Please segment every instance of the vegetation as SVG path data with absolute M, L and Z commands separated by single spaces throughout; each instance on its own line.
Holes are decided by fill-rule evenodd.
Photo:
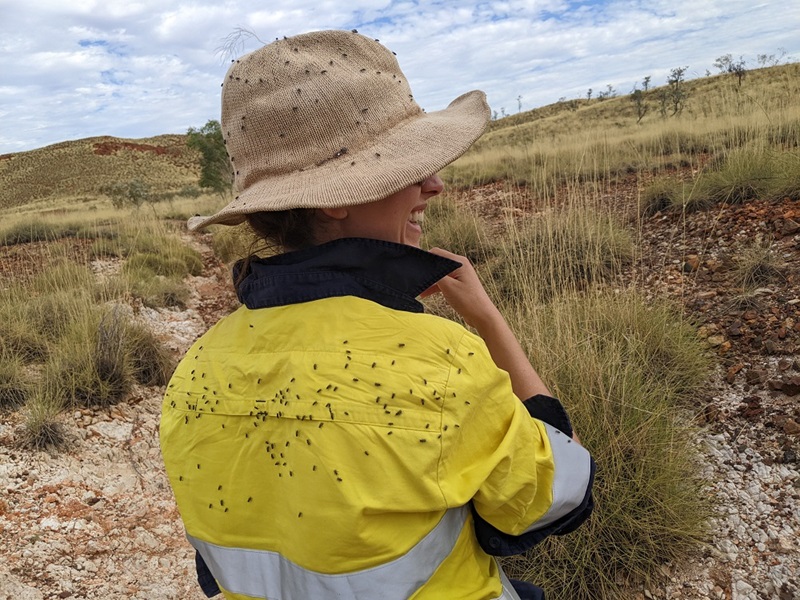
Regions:
M 147 305 L 162 306 L 176 303 L 175 298 L 185 298 L 188 291 L 182 281 L 187 275 L 199 273 L 202 264 L 197 253 L 189 249 L 160 222 L 143 220 L 139 223 L 104 221 L 98 223 L 77 219 L 72 226 L 53 230 L 43 227 L 41 239 L 94 240 L 94 244 L 112 244 L 116 260 L 127 260 L 118 273 L 100 282 L 85 262 L 65 254 L 63 246 L 47 245 L 27 277 L 0 281 L 0 408 L 21 409 L 25 420 L 22 441 L 34 447 L 58 445 L 66 439 L 59 419 L 63 409 L 72 406 L 105 406 L 124 400 L 134 384 L 165 385 L 174 360 L 148 328 L 134 319 L 126 301 L 138 297 Z M 18 232 L 32 229 L 21 220 L 0 233 L 0 239 L 19 241 Z
M 658 577 L 657 565 L 680 559 L 704 538 L 711 507 L 702 492 L 703 482 L 697 477 L 689 416 L 693 410 L 689 400 L 706 380 L 710 364 L 699 338 L 675 308 L 661 302 L 649 302 L 635 289 L 615 294 L 609 285 L 635 256 L 633 237 L 609 213 L 586 196 L 574 194 L 568 204 L 550 204 L 536 216 L 525 220 L 507 220 L 489 252 L 476 251 L 477 255 L 489 257 L 481 266 L 488 289 L 554 393 L 565 400 L 583 444 L 590 448 L 599 466 L 595 487 L 596 511 L 590 523 L 569 536 L 548 540 L 527 555 L 503 561 L 510 575 L 542 584 L 560 599 L 624 598 L 624 589 L 641 577 Z M 462 227 L 444 220 L 433 228 L 444 247 L 457 245 Z M 429 301 L 429 309 L 451 316 L 434 298 Z M 477 240 L 488 239 L 479 224 Z
M 209 120 L 201 129 L 190 128 L 187 133 L 187 143 L 188 147 L 199 152 L 201 156 L 200 161 L 201 176 L 198 184 L 203 188 L 207 188 L 221 195 L 226 194 L 231 188 L 233 180 L 232 170 L 225 146 L 220 123 L 215 120 Z

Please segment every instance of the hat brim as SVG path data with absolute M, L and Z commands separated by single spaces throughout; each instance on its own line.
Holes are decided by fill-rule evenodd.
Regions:
M 490 110 L 483 92 L 477 90 L 458 96 L 446 109 L 429 113 L 421 113 L 398 124 L 381 135 L 377 143 L 369 147 L 337 152 L 321 165 L 280 176 L 266 178 L 252 184 L 216 214 L 206 217 L 196 216 L 188 220 L 188 228 L 193 231 L 213 224 L 236 225 L 244 222 L 247 214 L 264 211 L 275 211 L 296 208 L 314 208 L 348 206 L 380 200 L 439 171 L 462 155 L 482 134 L 490 117 Z

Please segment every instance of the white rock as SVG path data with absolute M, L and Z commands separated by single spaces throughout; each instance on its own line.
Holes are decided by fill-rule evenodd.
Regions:
M 40 528 L 48 530 L 57 530 L 61 528 L 61 523 L 56 517 L 47 517 L 43 519 L 40 523 Z

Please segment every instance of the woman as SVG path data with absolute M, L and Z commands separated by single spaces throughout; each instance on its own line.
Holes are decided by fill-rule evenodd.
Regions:
M 190 228 L 247 222 L 268 243 L 286 252 L 267 259 L 251 258 L 235 268 L 238 295 L 244 306 L 219 322 L 192 347 L 174 373 L 165 397 L 161 429 L 162 453 L 189 539 L 197 551 L 199 576 L 209 596 L 221 589 L 226 598 L 480 599 L 520 597 L 492 556 L 522 552 L 549 534 L 570 531 L 589 515 L 594 467 L 588 453 L 573 440 L 568 418 L 536 373 L 466 259 L 444 250 L 420 251 L 421 220 L 429 200 L 443 191 L 437 171 L 460 156 L 482 132 L 490 115 L 483 92 L 460 95 L 446 110 L 427 114 L 418 107 L 391 51 L 356 32 L 322 31 L 276 41 L 232 63 L 222 88 L 222 129 L 236 177 L 237 197 L 216 215 L 191 219 Z M 424 313 L 416 297 L 439 292 L 481 337 L 450 321 Z M 523 597 L 536 597 L 536 589 L 519 584 Z

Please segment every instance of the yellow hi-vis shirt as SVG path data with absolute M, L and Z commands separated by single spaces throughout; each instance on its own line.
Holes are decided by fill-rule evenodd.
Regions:
M 431 315 L 394 310 L 368 300 L 347 296 L 254 310 L 242 307 L 218 323 L 196 342 L 176 369 L 165 394 L 160 436 L 166 468 L 189 539 L 204 558 L 227 599 L 374 598 L 393 600 L 517 598 L 495 561 L 477 545 L 469 503 L 493 526 L 513 536 L 554 521 L 576 508 L 588 492 L 589 453 L 555 429 L 531 417 L 513 393 L 508 374 L 495 366 L 483 341 L 454 322 Z

